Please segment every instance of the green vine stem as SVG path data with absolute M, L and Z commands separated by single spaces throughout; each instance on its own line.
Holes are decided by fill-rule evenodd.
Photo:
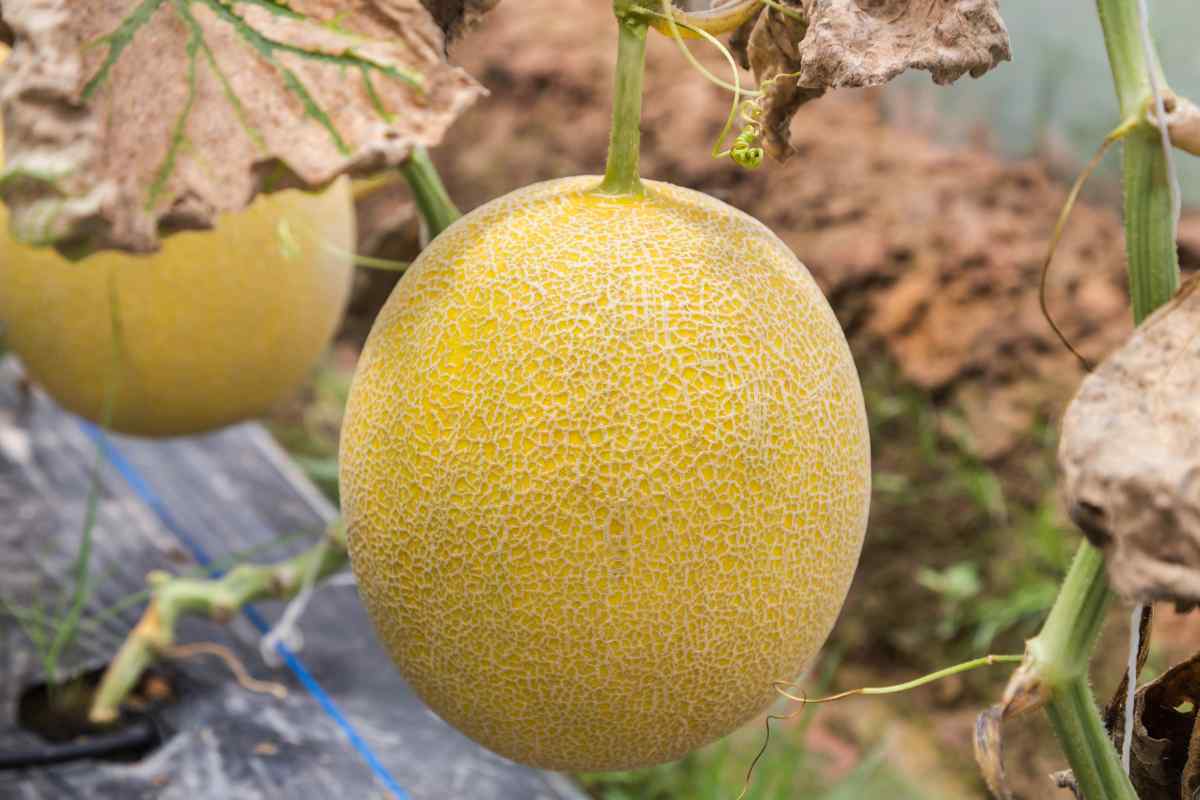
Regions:
M 1047 712 L 1083 794 L 1088 800 L 1138 800 L 1124 772 L 1117 753 L 1109 739 L 1088 683 L 1088 665 L 1112 598 L 1106 582 L 1103 553 L 1085 542 L 1078 551 L 1054 605 L 1041 632 L 1028 645 L 1029 674 L 1036 678 L 1047 694 Z
M 1147 56 L 1140 37 L 1141 21 L 1136 0 L 1097 0 L 1097 8 L 1104 35 L 1106 47 L 1122 118 L 1138 116 L 1144 111 L 1151 96 L 1150 73 L 1147 69 Z M 1165 89 L 1166 83 L 1156 52 L 1150 52 L 1149 57 L 1157 83 Z
M 612 128 L 605 177 L 596 191 L 601 194 L 623 196 L 642 196 L 645 191 L 639 176 L 640 144 L 640 129 L 648 24 L 648 19 L 631 0 L 614 0 L 614 11 L 619 27 L 618 54 L 615 79 Z
M 1137 120 L 1137 125 L 1124 140 L 1123 160 L 1126 240 L 1131 294 L 1135 321 L 1139 324 L 1157 308 L 1173 297 L 1179 286 L 1179 269 L 1166 160 L 1159 133 L 1147 120 L 1146 113 L 1152 102 L 1151 76 L 1164 93 L 1169 91 L 1156 51 L 1145 52 L 1140 34 L 1141 21 L 1136 0 L 1096 0 L 1122 118 Z
M 1138 324 L 1173 297 L 1179 288 L 1180 278 L 1171 196 L 1167 167 L 1159 132 L 1144 122 L 1125 139 L 1123 157 L 1126 241 L 1133 314 Z
M 246 604 L 265 599 L 286 600 L 298 594 L 303 588 L 344 569 L 348 563 L 344 525 L 339 521 L 331 524 L 321 542 L 300 554 L 273 565 L 239 565 L 220 578 L 209 580 L 173 577 L 164 573 L 152 573 L 147 579 L 151 589 L 150 601 L 140 621 L 130 633 L 103 676 L 89 712 L 89 719 L 96 724 L 110 724 L 119 717 L 121 704 L 138 683 L 144 671 L 174 646 L 176 621 L 184 614 L 203 615 L 220 622 L 228 621 Z
M 435 238 L 462 215 L 451 199 L 426 149 L 418 145 L 413 150 L 409 158 L 401 164 L 400 171 L 408 183 L 419 211 L 427 226 L 430 240 Z
M 1144 114 L 1152 98 L 1150 70 L 1154 70 L 1158 86 L 1167 87 L 1156 54 L 1143 50 L 1137 0 L 1096 0 L 1123 120 L 1135 120 L 1133 128 L 1123 140 L 1125 223 L 1130 288 L 1135 321 L 1140 324 L 1152 311 L 1170 299 L 1178 288 L 1179 274 L 1166 161 L 1159 135 Z M 1107 587 L 1103 554 L 1086 542 L 1082 544 L 1042 630 L 1029 644 L 1030 667 L 1048 693 L 1047 710 L 1082 793 L 1089 800 L 1136 800 L 1136 795 L 1107 735 L 1088 684 L 1088 665 L 1113 595 Z

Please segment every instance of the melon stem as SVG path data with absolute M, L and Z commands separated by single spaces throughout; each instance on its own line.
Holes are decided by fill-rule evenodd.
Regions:
M 613 117 L 606 171 L 603 181 L 596 191 L 601 194 L 635 196 L 644 196 L 644 188 L 639 176 L 640 144 L 640 130 L 648 21 L 645 16 L 634 11 L 631 3 L 626 0 L 615 0 L 614 7 L 619 29 L 618 52 L 615 77 Z
M 401 164 L 400 170 L 409 185 L 418 209 L 427 227 L 429 239 L 434 239 L 454 222 L 461 217 L 461 213 L 451 199 L 426 149 L 419 145 L 414 147 L 409 158 Z

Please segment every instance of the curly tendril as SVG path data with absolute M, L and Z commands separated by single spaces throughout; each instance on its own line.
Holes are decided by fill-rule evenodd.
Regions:
M 740 73 L 732 54 L 724 44 L 705 28 L 689 24 L 687 15 L 678 12 L 671 5 L 671 0 L 661 0 L 661 11 L 639 6 L 635 10 L 659 21 L 654 27 L 673 38 L 681 52 L 696 70 L 715 85 L 734 94 L 729 115 L 713 146 L 712 155 L 714 159 L 729 158 L 740 167 L 750 170 L 760 168 L 766 154 L 761 144 L 763 129 L 761 121 L 763 113 L 763 99 L 767 91 L 780 79 L 799 77 L 799 72 L 779 74 L 767 80 L 756 90 L 745 89 L 741 86 Z M 733 77 L 733 84 L 720 79 L 700 63 L 691 52 L 683 38 L 683 30 L 694 37 L 703 38 L 719 50 L 729 64 Z M 735 138 L 730 148 L 722 150 L 722 146 L 737 121 L 739 113 L 743 121 L 742 129 Z M 789 14 L 795 14 L 794 10 L 781 6 L 773 0 L 765 0 L 765 5 Z
M 765 153 L 764 149 L 758 145 L 758 130 L 747 126 L 735 139 L 733 146 L 729 149 L 729 157 L 737 164 L 743 168 L 753 170 L 761 166 Z
M 780 79 L 798 77 L 798 72 L 777 74 L 762 84 L 755 96 L 741 104 L 741 114 L 743 121 L 743 126 L 730 150 L 713 154 L 718 157 L 728 156 L 737 164 L 746 169 L 757 169 L 762 163 L 765 153 L 761 145 L 763 130 L 762 122 L 764 99 L 773 85 Z M 731 126 L 727 124 L 721 135 L 723 140 Z

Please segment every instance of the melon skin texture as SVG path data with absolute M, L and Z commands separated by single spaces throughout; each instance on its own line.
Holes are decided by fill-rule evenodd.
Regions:
M 330 342 L 344 310 L 352 282 L 355 223 L 350 183 L 341 179 L 320 195 L 290 190 L 258 198 L 247 210 L 222 217 L 213 231 L 177 233 L 165 239 L 161 251 L 148 257 L 105 251 L 71 263 L 49 248 L 34 248 L 15 242 L 7 233 L 7 212 L 0 210 L 0 318 L 8 346 L 19 355 L 28 374 L 62 406 L 94 422 L 103 423 L 107 393 L 115 391 L 110 428 L 123 433 L 159 437 L 203 432 L 261 415 L 304 380 Z M 114 297 L 121 347 L 114 351 L 113 301 Z
M 590 194 L 600 179 L 583 176 L 533 185 L 485 205 L 446 230 L 416 259 L 375 322 L 353 382 L 341 442 L 341 489 L 353 570 L 376 631 L 406 680 L 437 714 L 475 740 L 509 759 L 559 771 L 623 770 L 676 759 L 753 719 L 777 697 L 773 682 L 797 678 L 822 645 L 844 601 L 861 549 L 869 508 L 871 455 L 861 387 L 844 334 L 805 266 L 760 222 L 704 194 L 650 181 L 644 199 Z

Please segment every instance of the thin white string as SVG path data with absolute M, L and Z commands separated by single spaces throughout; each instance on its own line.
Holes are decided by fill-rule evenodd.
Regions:
M 322 540 L 319 551 L 310 568 L 303 577 L 302 589 L 286 607 L 278 622 L 262 637 L 259 644 L 261 657 L 269 667 L 278 668 L 283 662 L 278 650 L 278 645 L 282 644 L 295 653 L 302 650 L 304 642 L 298 623 L 309 602 L 314 591 L 315 578 L 318 564 L 323 560 L 328 543 L 328 536 Z
M 1130 619 L 1131 631 L 1124 714 L 1124 733 L 1122 741 L 1122 763 L 1125 773 L 1129 776 L 1131 765 L 1131 749 L 1132 743 L 1135 711 L 1134 707 L 1135 701 L 1136 685 L 1138 673 L 1137 664 L 1140 647 L 1140 622 L 1145 608 L 1144 604 L 1136 604 L 1133 608 Z

